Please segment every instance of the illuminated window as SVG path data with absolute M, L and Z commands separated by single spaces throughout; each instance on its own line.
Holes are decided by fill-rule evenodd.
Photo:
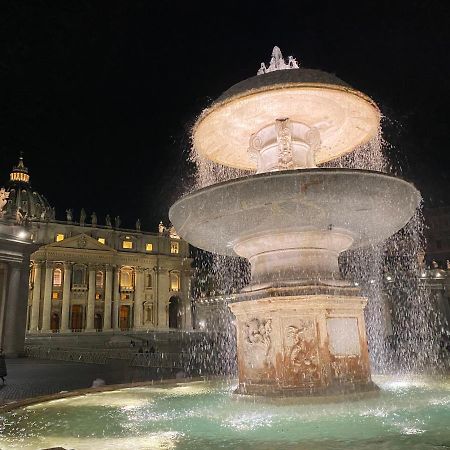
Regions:
M 125 293 L 121 294 L 121 300 L 129 300 L 130 298 L 130 294 L 123 294 Z
M 151 243 L 147 243 L 146 246 L 146 251 L 150 252 L 153 251 L 153 244 Z
M 105 238 L 98 238 L 98 242 L 102 244 L 105 244 L 106 240 L 105 242 Z
M 103 288 L 104 280 L 104 275 L 102 271 L 98 271 L 96 274 L 96 287 L 101 288 Z
M 123 267 L 120 271 L 120 287 L 123 288 L 132 288 L 133 286 L 133 269 L 128 267 Z
M 64 240 L 65 237 L 64 234 L 58 233 L 56 236 L 56 242 L 60 242 L 60 241 Z
M 180 286 L 179 275 L 178 273 L 172 272 L 170 274 L 170 290 L 173 291 L 179 291 Z
M 132 249 L 133 247 L 133 242 L 131 241 L 122 241 L 122 248 L 125 249 Z
M 97 300 L 101 300 L 102 299 L 102 295 L 100 293 L 96 293 L 95 295 L 95 299 Z
M 178 254 L 179 252 L 179 243 L 177 242 L 173 242 L 172 240 L 171 244 L 170 251 L 172 254 Z
M 59 297 L 59 293 L 54 291 L 53 293 L 52 291 L 52 298 L 53 300 L 57 300 Z
M 62 282 L 62 270 L 58 268 L 53 270 L 53 285 L 56 286 L 61 286 Z

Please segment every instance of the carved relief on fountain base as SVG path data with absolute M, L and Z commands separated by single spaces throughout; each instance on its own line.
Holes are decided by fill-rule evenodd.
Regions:
M 238 392 L 248 394 L 281 396 L 286 395 L 324 395 L 377 389 L 371 381 L 364 317 L 365 298 L 357 296 L 306 295 L 298 296 L 267 297 L 243 302 L 239 295 L 236 302 L 229 305 L 236 319 L 239 386 Z

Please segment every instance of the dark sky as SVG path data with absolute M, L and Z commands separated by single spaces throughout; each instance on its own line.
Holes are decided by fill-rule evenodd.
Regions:
M 186 163 L 190 128 L 201 110 L 231 85 L 255 74 L 262 61 L 268 62 L 273 45 L 279 45 L 285 56 L 294 55 L 303 66 L 331 72 L 372 97 L 387 118 L 384 134 L 393 147 L 389 154 L 403 166 L 404 174 L 422 191 L 426 206 L 450 204 L 449 173 L 448 105 L 450 101 L 449 63 L 450 41 L 450 1 L 367 1 L 355 3 L 316 1 L 267 2 L 119 1 L 80 0 L 40 1 L 1 0 L 0 8 L 0 184 L 4 184 L 21 150 L 30 170 L 33 187 L 47 197 L 56 208 L 57 218 L 63 219 L 65 208 L 73 208 L 77 218 L 81 207 L 96 211 L 102 224 L 104 214 L 120 215 L 124 226 L 133 226 L 137 217 L 141 218 L 143 229 L 155 229 L 160 219 L 167 221 L 168 209 L 189 184 L 189 168 Z

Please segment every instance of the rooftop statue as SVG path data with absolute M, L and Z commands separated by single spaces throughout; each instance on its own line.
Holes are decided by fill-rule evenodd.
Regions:
M 82 208 L 80 214 L 80 225 L 83 226 L 84 226 L 85 223 L 86 213 L 84 209 L 85 208 Z
M 139 231 L 141 230 L 141 223 L 139 217 L 136 221 L 136 230 Z
M 1 188 L 0 191 L 0 217 L 2 217 L 4 213 L 4 209 L 7 203 L 9 196 L 9 192 L 8 192 L 3 188 Z
M 67 222 L 72 222 L 73 218 L 73 213 L 72 209 L 67 209 L 66 212 L 66 218 Z
M 108 213 L 105 217 L 105 222 L 106 226 L 110 228 L 112 227 L 110 215 Z
M 94 211 L 91 215 L 91 223 L 93 227 L 97 226 L 97 216 L 95 212 Z

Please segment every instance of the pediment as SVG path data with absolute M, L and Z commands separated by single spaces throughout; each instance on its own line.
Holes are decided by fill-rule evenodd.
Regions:
M 64 239 L 61 241 L 52 243 L 45 246 L 44 248 L 53 249 L 59 249 L 57 248 L 65 249 L 69 248 L 74 249 L 90 250 L 103 251 L 116 252 L 115 249 L 99 242 L 95 239 L 83 233 Z

